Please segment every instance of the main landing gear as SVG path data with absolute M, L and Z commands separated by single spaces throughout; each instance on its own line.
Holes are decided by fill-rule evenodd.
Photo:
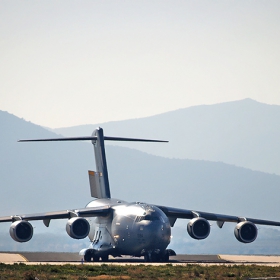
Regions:
M 84 256 L 84 261 L 87 262 L 99 262 L 101 260 L 103 262 L 108 262 L 109 257 L 108 255 L 104 255 L 100 257 L 101 256 L 97 256 L 94 254 L 94 250 L 89 250 L 91 249 L 87 250 Z

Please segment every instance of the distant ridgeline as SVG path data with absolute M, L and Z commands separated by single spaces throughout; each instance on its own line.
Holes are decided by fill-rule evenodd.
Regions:
M 103 127 L 107 134 L 128 136 L 132 137 L 135 136 L 154 137 L 162 139 L 167 139 L 171 142 L 167 145 L 160 145 L 156 147 L 152 145 L 134 144 L 129 147 L 157 155 L 172 158 L 193 159 L 214 161 L 218 161 L 239 166 L 269 173 L 274 173 L 280 175 L 280 106 L 260 103 L 251 99 L 245 99 L 243 100 L 212 105 L 195 106 L 165 113 L 151 117 L 89 125 L 84 125 L 66 128 L 55 129 L 54 131 L 66 136 L 86 135 L 98 126 Z M 123 145 L 123 143 L 113 143 L 117 145 Z

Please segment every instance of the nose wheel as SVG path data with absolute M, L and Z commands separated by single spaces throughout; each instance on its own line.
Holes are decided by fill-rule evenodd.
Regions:
M 102 262 L 108 262 L 109 258 L 109 256 L 107 255 L 101 257 Z
M 147 252 L 144 256 L 145 263 L 146 262 L 169 262 L 170 251 L 169 250 L 164 250 L 164 252 Z M 173 251 L 175 255 L 176 255 L 174 251 L 172 249 L 171 251 Z

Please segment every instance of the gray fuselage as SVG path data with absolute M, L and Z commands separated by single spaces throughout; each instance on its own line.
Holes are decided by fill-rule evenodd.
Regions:
M 89 203 L 86 207 L 93 207 L 105 205 L 110 205 L 112 209 L 111 213 L 105 217 L 89 218 L 91 229 L 88 237 L 89 237 L 92 243 L 91 248 L 100 253 L 100 256 L 109 252 L 113 255 L 126 255 L 141 256 L 149 252 L 163 252 L 167 247 L 170 242 L 171 234 L 171 228 L 168 217 L 156 206 L 138 202 L 130 203 L 121 200 L 106 198 L 102 199 L 97 199 Z

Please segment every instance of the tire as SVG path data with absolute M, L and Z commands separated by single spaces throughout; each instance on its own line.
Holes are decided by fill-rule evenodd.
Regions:
M 150 254 L 145 254 L 144 257 L 145 262 L 150 262 L 151 261 L 149 255 Z
M 168 251 L 165 250 L 165 251 L 162 256 L 161 261 L 164 262 L 169 262 L 169 255 Z
M 84 256 L 84 261 L 87 262 L 91 262 L 92 260 L 92 255 L 90 251 L 86 251 L 86 252 Z
M 154 262 L 159 262 L 160 260 L 160 255 L 156 253 L 153 252 L 151 255 L 151 260 L 149 261 Z
M 107 254 L 106 256 L 102 256 L 101 258 L 102 262 L 108 262 L 109 257 Z

